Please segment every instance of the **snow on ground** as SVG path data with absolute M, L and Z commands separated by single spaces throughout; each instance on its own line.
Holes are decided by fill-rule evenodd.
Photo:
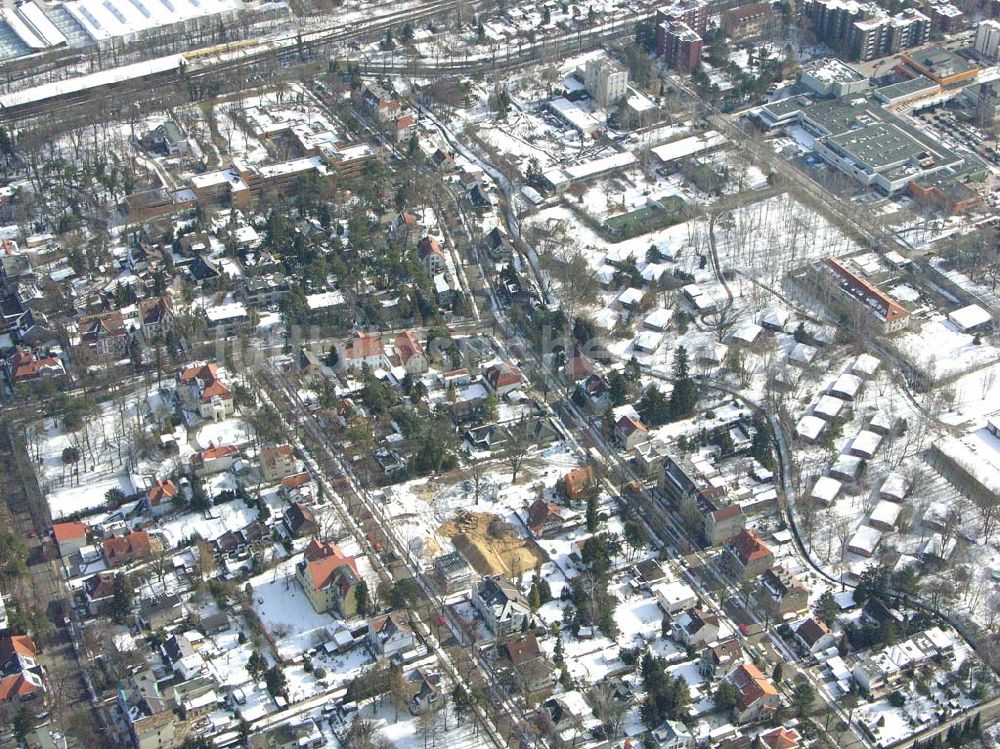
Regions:
M 325 629 L 339 621 L 330 614 L 316 612 L 295 578 L 295 566 L 301 557 L 295 557 L 248 581 L 253 589 L 252 601 L 254 610 L 276 642 L 279 656 L 283 658 L 291 659 L 327 640 Z
M 250 442 L 250 428 L 242 419 L 231 418 L 220 422 L 209 422 L 198 428 L 196 440 L 198 445 L 203 449 L 213 446 L 226 445 L 242 445 Z
M 938 381 L 956 377 L 972 369 L 1000 359 L 1000 350 L 985 342 L 980 345 L 974 344 L 975 336 L 961 332 L 943 315 L 938 315 L 915 330 L 907 330 L 893 341 L 897 350 L 934 381 Z
M 190 512 L 171 516 L 161 521 L 158 528 L 171 549 L 196 536 L 211 542 L 227 531 L 244 528 L 256 519 L 258 513 L 256 507 L 248 507 L 241 499 L 214 505 L 209 513 Z

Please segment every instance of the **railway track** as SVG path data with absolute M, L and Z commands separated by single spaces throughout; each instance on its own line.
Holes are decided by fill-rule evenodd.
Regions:
M 338 25 L 318 30 L 266 40 L 248 40 L 255 45 L 238 47 L 230 57 L 210 61 L 194 60 L 160 72 L 92 86 L 79 90 L 47 96 L 43 94 L 33 101 L 0 107 L 0 122 L 10 127 L 23 127 L 42 117 L 48 120 L 61 113 L 79 109 L 113 96 L 131 93 L 139 100 L 157 102 L 162 100 L 162 94 L 210 88 L 198 83 L 218 81 L 229 73 L 258 70 L 275 74 L 282 69 L 319 60 L 332 55 L 334 46 L 357 39 L 382 36 L 388 31 L 402 25 L 427 19 L 455 11 L 461 0 L 433 0 L 416 6 L 373 17 L 367 22 L 348 26 Z M 244 87 L 249 79 L 241 76 Z M 195 58 L 200 51 L 194 50 L 191 54 Z M 7 96 L 17 96 L 16 90 Z

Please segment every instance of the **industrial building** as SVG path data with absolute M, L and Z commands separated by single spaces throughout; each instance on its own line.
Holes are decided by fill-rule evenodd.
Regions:
M 890 111 L 878 105 L 873 96 L 819 100 L 801 95 L 766 104 L 751 111 L 750 118 L 767 130 L 799 125 L 815 139 L 814 150 L 823 160 L 861 183 L 887 195 L 895 194 L 907 188 L 912 183 L 935 173 L 963 181 L 977 179 L 985 174 L 987 164 L 967 150 L 951 149 L 922 133 Z

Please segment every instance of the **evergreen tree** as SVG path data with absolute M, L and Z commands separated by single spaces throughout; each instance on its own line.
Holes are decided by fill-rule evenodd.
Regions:
M 587 496 L 586 505 L 586 527 L 588 532 L 595 533 L 599 526 L 599 521 L 597 495 L 597 491 L 590 491 Z
M 112 613 L 113 620 L 119 624 L 124 624 L 131 612 L 133 597 L 131 588 L 126 577 L 123 573 L 115 573 L 113 580 Z
M 693 413 L 697 403 L 698 397 L 697 387 L 690 375 L 686 348 L 679 345 L 675 351 L 673 367 L 674 386 L 669 401 L 669 419 L 676 420 L 686 418 Z
M 259 681 L 267 669 L 267 663 L 260 651 L 254 648 L 246 664 L 246 669 L 253 682 Z

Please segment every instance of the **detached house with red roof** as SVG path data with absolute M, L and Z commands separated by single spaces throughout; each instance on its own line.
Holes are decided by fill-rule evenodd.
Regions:
M 235 410 L 235 403 L 232 390 L 220 379 L 216 363 L 186 367 L 177 375 L 178 391 L 183 409 L 196 411 L 202 418 L 214 421 L 222 421 L 232 416 Z
M 370 335 L 362 331 L 355 331 L 350 338 L 337 344 L 338 359 L 336 369 L 340 371 L 349 370 L 360 370 L 366 366 L 373 370 L 387 366 L 384 347 L 380 334 L 375 333 Z
M 416 376 L 426 373 L 429 367 L 427 358 L 420 343 L 414 334 L 408 330 L 396 335 L 394 346 L 399 361 L 409 374 Z
M 157 480 L 147 492 L 145 502 L 147 511 L 155 515 L 166 513 L 173 509 L 174 505 L 174 501 L 178 495 L 178 488 L 172 480 L 168 479 L 166 480 Z
M 60 557 L 67 558 L 87 544 L 87 525 L 78 521 L 68 522 L 54 523 L 52 527 L 53 538 L 58 549 Z
M 648 438 L 648 428 L 639 420 L 630 415 L 626 414 L 619 418 L 615 425 L 613 435 L 616 442 L 621 448 L 627 451 L 631 450 Z
M 560 482 L 560 489 L 562 493 L 569 501 L 576 502 L 585 500 L 593 492 L 597 491 L 598 485 L 594 471 L 592 466 L 588 465 L 576 468 L 566 474 Z
M 521 384 L 521 375 L 517 368 L 507 362 L 502 362 L 488 367 L 484 373 L 484 378 L 487 385 L 499 398 L 519 388 Z
M 326 542 L 321 542 L 313 539 L 306 548 L 303 558 L 296 566 L 296 578 L 314 609 L 320 613 L 335 611 L 347 618 L 357 615 L 356 588 L 361 581 L 355 558 L 344 555 L 336 545 Z
M 753 663 L 742 663 L 723 680 L 735 687 L 739 694 L 733 712 L 733 720 L 738 724 L 762 720 L 771 714 L 780 705 L 780 698 L 774 685 Z
M 223 472 L 231 469 L 239 457 L 239 449 L 231 444 L 208 448 L 191 456 L 190 463 L 192 472 L 198 476 L 203 476 Z
M 34 381 L 66 376 L 66 371 L 61 358 L 51 355 L 40 357 L 27 350 L 19 349 L 4 362 L 5 371 L 12 387 L 29 383 Z
M 769 731 L 760 734 L 759 737 L 761 743 L 768 749 L 798 749 L 804 745 L 800 733 L 794 728 L 787 728 L 782 725 Z
M 429 276 L 433 277 L 440 274 L 447 274 L 448 270 L 444 252 L 439 241 L 434 237 L 429 235 L 420 239 L 417 245 L 417 249 L 419 260 Z
M 102 545 L 105 562 L 109 568 L 119 567 L 133 562 L 149 559 L 152 555 L 151 539 L 148 532 L 141 531 L 131 531 L 121 536 L 112 536 L 104 540 Z
M 763 574 L 774 565 L 774 555 L 762 541 L 755 531 L 744 530 L 727 541 L 722 557 L 724 563 L 733 575 L 743 581 L 751 580 Z

